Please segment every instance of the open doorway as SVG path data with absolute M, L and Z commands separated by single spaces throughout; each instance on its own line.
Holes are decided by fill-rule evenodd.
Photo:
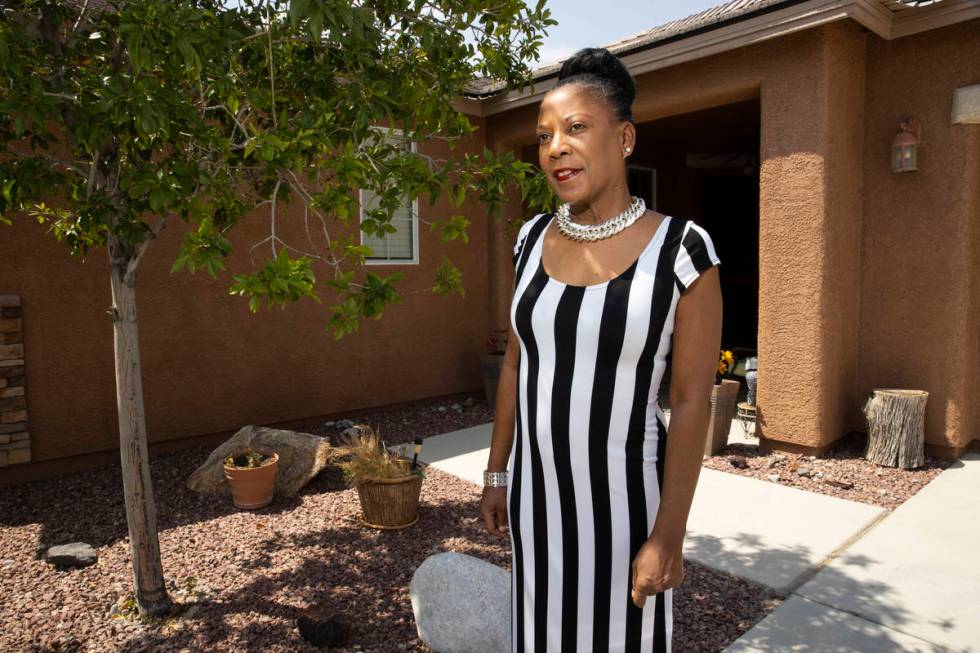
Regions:
M 631 193 L 642 196 L 646 189 L 643 183 L 652 178 L 654 185 L 651 208 L 680 219 L 691 219 L 709 232 L 721 262 L 719 269 L 723 301 L 722 348 L 733 351 L 736 361 L 736 372 L 744 378 L 745 360 L 757 352 L 759 269 L 759 200 L 760 102 L 754 99 L 637 124 L 637 149 L 628 164 L 637 170 L 629 175 Z M 661 394 L 665 401 L 670 377 L 669 357 Z M 739 399 L 744 397 L 746 389 L 743 381 Z

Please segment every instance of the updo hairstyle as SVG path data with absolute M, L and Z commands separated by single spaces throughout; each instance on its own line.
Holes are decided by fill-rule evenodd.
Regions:
M 605 48 L 582 48 L 564 62 L 559 70 L 557 88 L 567 84 L 577 84 L 587 87 L 595 93 L 611 107 L 617 119 L 635 124 L 630 107 L 635 99 L 635 82 L 628 70 L 618 57 Z

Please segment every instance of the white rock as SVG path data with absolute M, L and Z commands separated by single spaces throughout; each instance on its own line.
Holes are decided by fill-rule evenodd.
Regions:
M 511 648 L 511 582 L 509 573 L 497 566 L 469 555 L 453 552 L 442 552 L 429 556 L 415 571 L 410 586 L 410 595 L 419 636 L 430 648 L 441 653 L 509 653 Z

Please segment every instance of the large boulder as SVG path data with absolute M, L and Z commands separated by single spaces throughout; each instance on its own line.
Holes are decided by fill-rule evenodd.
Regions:
M 445 552 L 429 556 L 416 570 L 410 584 L 410 595 L 419 636 L 425 644 L 438 653 L 511 653 L 511 575 L 500 567 L 469 555 L 453 552 Z
M 330 459 L 332 447 L 327 439 L 313 434 L 250 425 L 241 429 L 231 438 L 214 450 L 203 464 L 190 475 L 186 485 L 192 490 L 203 493 L 229 493 L 229 488 L 224 477 L 223 463 L 227 456 L 235 454 L 249 447 L 279 453 L 276 487 L 276 496 L 292 497 L 327 465 Z

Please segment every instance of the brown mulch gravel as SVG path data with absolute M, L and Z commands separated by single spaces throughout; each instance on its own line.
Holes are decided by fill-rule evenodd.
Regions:
M 926 456 L 924 466 L 910 470 L 881 466 L 864 459 L 865 435 L 851 434 L 844 438 L 829 452 L 819 456 L 774 452 L 762 455 L 755 445 L 738 443 L 726 446 L 718 455 L 704 457 L 703 466 L 713 469 L 749 477 L 893 510 L 910 498 L 948 467 L 953 462 Z
M 293 499 L 277 498 L 271 506 L 255 511 L 238 511 L 227 497 L 201 496 L 185 488 L 186 477 L 208 456 L 213 446 L 199 446 L 151 458 L 163 566 L 170 595 L 183 612 L 177 617 L 145 623 L 132 613 L 132 580 L 120 474 L 117 465 L 4 488 L 0 500 L 0 651 L 163 651 L 315 651 L 298 633 L 295 623 L 298 616 L 336 613 L 352 626 L 348 645 L 336 651 L 428 651 L 418 639 L 407 589 L 413 572 L 427 556 L 443 550 L 467 553 L 510 568 L 509 540 L 487 535 L 478 513 L 479 487 L 431 468 L 423 485 L 419 524 L 401 531 L 375 531 L 359 525 L 357 492 L 346 488 L 339 470 L 330 465 Z M 721 651 L 774 608 L 782 599 L 765 588 L 687 560 L 684 581 L 674 592 L 674 651 L 689 653 Z M 426 403 L 350 418 L 371 424 L 389 444 L 488 422 L 493 416 L 480 400 Z M 98 549 L 98 563 L 82 569 L 56 570 L 38 557 L 49 545 L 84 540 Z M 335 438 L 340 428 L 322 425 L 305 429 Z

